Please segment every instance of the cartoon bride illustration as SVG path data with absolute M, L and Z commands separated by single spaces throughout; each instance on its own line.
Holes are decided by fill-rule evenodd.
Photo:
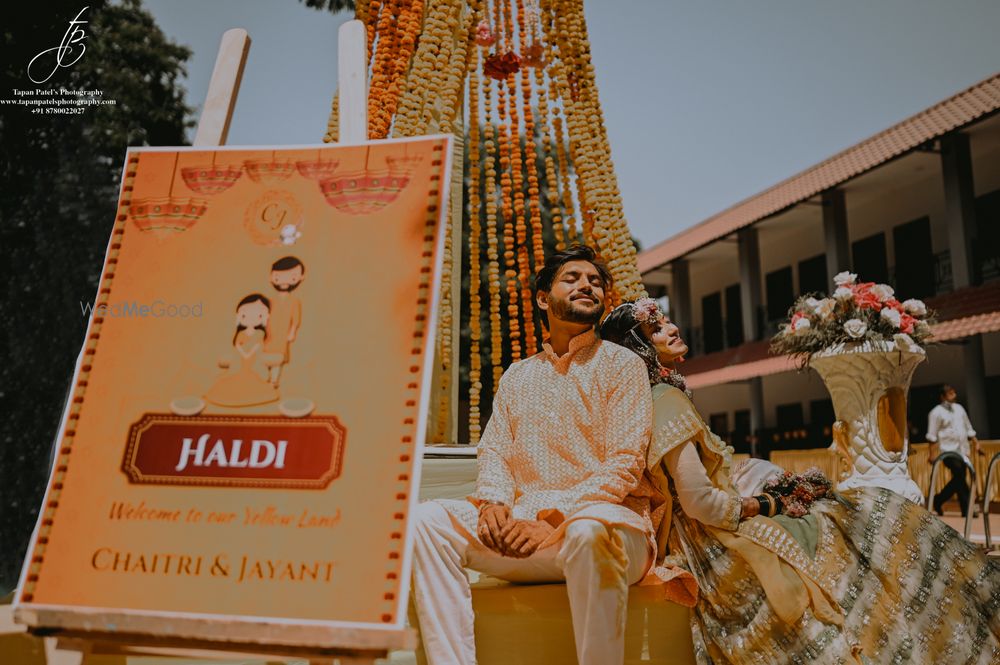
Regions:
M 262 405 L 278 401 L 280 396 L 277 390 L 267 379 L 270 368 L 283 362 L 282 354 L 265 353 L 265 345 L 268 340 L 268 322 L 271 306 L 269 299 L 257 292 L 243 298 L 237 306 L 236 317 L 237 327 L 233 337 L 231 351 L 219 361 L 219 366 L 227 371 L 207 390 L 203 397 L 208 403 L 226 407 L 244 407 Z
M 316 406 L 311 400 L 302 397 L 282 398 L 277 387 L 269 380 L 271 375 L 285 360 L 285 354 L 269 352 L 271 301 L 261 293 L 253 293 L 241 299 L 236 308 L 236 329 L 227 352 L 217 361 L 218 367 L 225 370 L 200 397 L 192 396 L 179 397 L 171 401 L 170 408 L 173 413 L 184 416 L 193 416 L 202 412 L 208 404 L 226 408 L 247 408 L 277 403 L 278 410 L 282 415 L 295 418 L 307 416 Z

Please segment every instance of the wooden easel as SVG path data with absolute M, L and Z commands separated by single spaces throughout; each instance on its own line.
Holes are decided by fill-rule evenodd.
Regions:
M 307 659 L 311 665 L 374 665 L 375 659 L 387 657 L 389 649 L 414 649 L 416 640 L 413 629 L 378 629 L 252 622 L 218 618 L 202 619 L 181 615 L 167 618 L 116 611 L 25 607 L 17 609 L 14 619 L 36 635 L 46 637 L 46 655 L 50 664 L 79 665 L 85 655 L 164 656 L 211 659 L 256 658 L 272 661 L 288 658 Z M 223 36 L 193 145 L 198 146 L 222 146 L 226 141 L 251 41 L 244 29 L 230 29 Z M 338 37 L 338 70 L 340 90 L 340 135 L 342 144 L 361 143 L 367 139 L 366 31 L 363 24 L 355 19 L 340 26 Z

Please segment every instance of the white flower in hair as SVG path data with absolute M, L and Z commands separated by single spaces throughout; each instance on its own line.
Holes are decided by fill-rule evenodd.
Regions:
M 792 327 L 793 331 L 797 334 L 801 334 L 807 332 L 811 329 L 811 324 L 808 318 L 802 317 L 797 320 Z
M 837 274 L 834 278 L 834 283 L 839 287 L 854 285 L 857 278 L 857 274 L 848 271 L 844 271 Z
M 918 299 L 908 299 L 902 303 L 903 309 L 912 316 L 917 317 L 923 317 L 927 315 L 927 308 L 924 302 Z
M 845 286 L 840 286 L 833 292 L 833 297 L 837 300 L 843 301 L 845 300 L 849 300 L 853 298 L 853 293 L 849 287 Z
M 877 284 L 871 288 L 871 292 L 878 298 L 880 302 L 885 302 L 893 297 L 894 293 L 893 288 L 885 284 Z
M 843 326 L 844 331 L 852 338 L 855 339 L 861 338 L 867 331 L 867 326 L 865 322 L 859 319 L 855 318 L 846 321 Z
M 891 324 L 895 328 L 900 328 L 901 324 L 901 314 L 895 309 L 887 307 L 881 310 L 880 317 L 885 321 Z

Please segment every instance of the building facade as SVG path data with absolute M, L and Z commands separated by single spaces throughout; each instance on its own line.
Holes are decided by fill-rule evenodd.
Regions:
M 769 341 L 799 294 L 832 292 L 832 276 L 845 269 L 858 273 L 861 280 L 890 283 L 900 299 L 922 298 L 938 313 L 935 341 L 913 379 L 908 409 L 912 440 L 920 442 L 942 383 L 954 384 L 981 438 L 1000 437 L 1000 78 L 1000 73 L 640 253 L 638 265 L 652 297 L 669 296 L 670 314 L 686 334 L 693 353 L 683 368 L 699 409 L 719 435 L 725 435 L 739 451 L 766 455 L 770 449 L 828 446 L 833 413 L 827 390 L 814 370 L 798 370 L 791 358 L 769 354 Z

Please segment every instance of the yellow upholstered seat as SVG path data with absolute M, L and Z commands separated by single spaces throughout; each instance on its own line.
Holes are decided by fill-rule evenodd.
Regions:
M 564 584 L 513 584 L 483 575 L 472 587 L 473 604 L 476 614 L 476 628 L 477 656 L 479 665 L 576 665 L 576 657 L 568 599 Z M 629 591 L 628 614 L 626 625 L 626 665 L 686 665 L 695 663 L 687 608 L 662 599 L 661 592 L 657 588 L 632 586 Z M 422 648 L 417 648 L 417 663 L 427 665 Z M 417 627 L 418 623 L 411 611 L 411 624 Z

